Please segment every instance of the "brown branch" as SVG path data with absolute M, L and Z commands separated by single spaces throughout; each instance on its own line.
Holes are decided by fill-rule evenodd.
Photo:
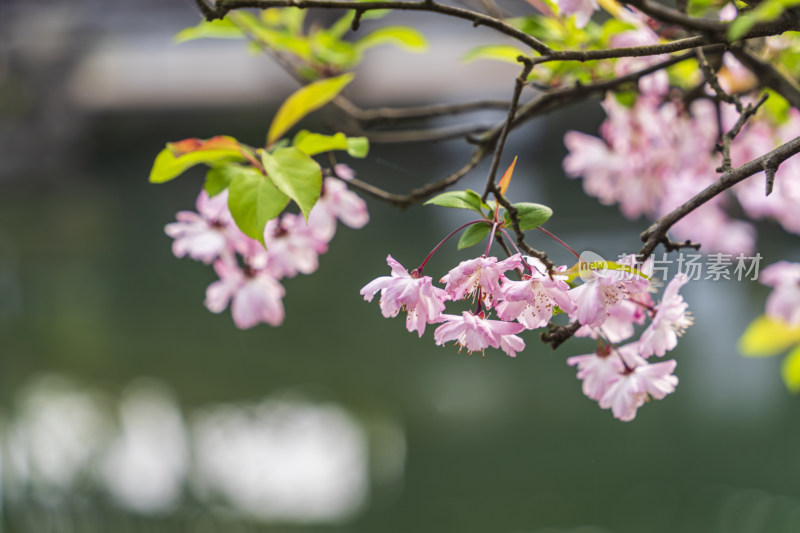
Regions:
M 366 136 L 371 143 L 380 144 L 434 142 L 464 137 L 486 131 L 490 126 L 483 124 L 460 124 L 456 125 L 437 128 L 393 131 L 380 131 L 364 132 L 359 134 Z
M 548 325 L 548 330 L 541 333 L 540 338 L 544 343 L 549 343 L 553 349 L 555 349 L 574 335 L 577 330 L 581 327 L 580 323 L 576 321 L 566 326 L 556 324 L 551 321 Z
M 677 56 L 671 57 L 661 62 L 617 78 L 589 84 L 582 84 L 578 83 L 572 86 L 553 89 L 538 95 L 521 106 L 518 111 L 511 126 L 513 128 L 534 117 L 598 94 L 602 94 L 630 83 L 636 83 L 640 78 L 694 57 L 695 51 L 689 51 Z M 505 121 L 499 123 L 479 137 L 472 141 L 477 144 L 493 140 L 499 136 Z M 721 49 L 721 45 L 706 46 L 706 51 L 715 51 Z
M 639 253 L 639 260 L 643 261 L 652 254 L 658 244 L 667 238 L 667 231 L 678 221 L 708 201 L 747 178 L 761 171 L 774 172 L 780 164 L 790 157 L 800 152 L 800 136 L 773 150 L 738 167 L 722 174 L 717 181 L 674 210 L 658 220 L 640 235 L 645 244 Z
M 222 19 L 229 11 L 246 8 L 255 8 L 264 9 L 278 7 L 295 7 L 303 9 L 314 8 L 341 9 L 356 9 L 360 12 L 389 9 L 432 12 L 471 21 L 474 26 L 486 26 L 515 39 L 541 54 L 548 54 L 552 52 L 551 48 L 536 38 L 494 17 L 470 10 L 438 3 L 431 0 L 413 1 L 371 1 L 359 2 L 348 0 L 218 0 L 212 8 L 205 0 L 196 0 L 199 8 L 207 20 Z
M 512 224 L 512 228 L 515 234 L 515 243 L 518 249 L 524 252 L 528 255 L 535 257 L 541 261 L 545 266 L 550 274 L 554 271 L 555 265 L 549 259 L 546 253 L 538 250 L 527 244 L 524 239 L 525 235 L 520 226 L 518 214 L 518 210 L 510 203 L 496 187 L 492 183 L 492 193 L 499 204 L 506 209 Z
M 491 164 L 484 193 L 482 199 L 485 202 L 490 192 L 496 193 L 495 182 L 496 174 L 508 135 L 511 129 L 511 125 L 514 120 L 521 94 L 533 67 L 532 63 L 526 56 L 520 56 L 516 59 L 524 64 L 522 71 L 515 81 L 514 91 L 509 109 L 508 114 L 500 133 Z
M 686 30 L 692 30 L 713 36 L 720 42 L 726 41 L 726 37 L 730 23 L 710 19 L 691 17 L 680 11 L 650 0 L 626 0 L 625 3 L 638 9 L 650 17 L 660 22 L 679 26 Z M 798 31 L 797 21 L 791 13 L 786 12 L 776 20 L 756 23 L 740 40 L 744 40 L 772 35 L 777 35 L 786 31 Z
M 448 187 L 455 184 L 487 157 L 491 149 L 491 145 L 484 145 L 476 149 L 471 158 L 462 168 L 438 181 L 430 183 L 413 190 L 407 194 L 399 194 L 391 193 L 365 182 L 355 179 L 348 181 L 348 185 L 398 208 L 407 208 L 442 191 Z
M 695 36 L 654 45 L 582 51 L 578 50 L 555 51 L 532 59 L 534 65 L 554 61 L 584 61 L 630 57 L 655 56 L 691 49 L 710 44 L 718 44 L 725 41 L 719 39 L 715 40 L 705 36 Z
M 731 129 L 722 136 L 721 144 L 718 148 L 723 157 L 722 165 L 715 170 L 718 172 L 726 172 L 732 169 L 730 151 L 732 142 L 738 135 L 745 124 L 757 111 L 767 99 L 769 95 L 765 92 L 756 104 L 749 104 L 745 107 L 741 107 L 741 101 L 738 107 L 740 115 L 737 121 Z
M 754 73 L 761 84 L 773 90 L 782 96 L 795 108 L 800 109 L 800 85 L 794 80 L 784 75 L 770 64 L 758 59 L 740 47 L 735 47 L 730 50 L 737 59 L 747 68 Z
M 409 120 L 416 120 L 449 115 L 453 115 L 475 111 L 488 110 L 507 110 L 510 102 L 499 100 L 480 100 L 478 101 L 454 104 L 435 104 L 423 106 L 400 108 L 392 108 L 384 107 L 364 110 L 354 106 L 348 109 L 348 113 L 363 124 L 368 125 L 383 123 L 390 123 Z

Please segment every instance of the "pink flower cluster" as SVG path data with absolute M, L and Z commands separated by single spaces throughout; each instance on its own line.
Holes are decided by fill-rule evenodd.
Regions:
M 786 261 L 781 261 L 767 267 L 762 271 L 759 281 L 764 284 L 773 288 L 766 302 L 766 314 L 771 318 L 784 322 L 790 326 L 800 326 L 800 263 L 793 263 Z
M 643 216 L 653 219 L 663 216 L 714 182 L 722 159 L 715 149 L 719 135 L 718 124 L 728 132 L 740 116 L 733 105 L 721 103 L 719 119 L 713 102 L 707 99 L 697 100 L 686 110 L 681 102 L 667 100 L 668 83 L 662 71 L 660 77 L 648 76 L 639 81 L 639 95 L 632 106 L 621 105 L 612 94 L 602 102 L 607 116 L 600 128 L 600 138 L 575 131 L 568 132 L 564 140 L 569 152 L 562 165 L 569 177 L 582 177 L 585 191 L 607 205 L 619 204 L 622 213 L 631 220 Z M 720 195 L 695 210 L 672 227 L 673 235 L 677 240 L 687 239 L 702 243 L 704 251 L 726 253 L 753 252 L 756 234 L 753 224 L 729 217 L 727 211 L 734 199 L 734 195 Z M 800 211 L 796 207 L 800 201 L 800 158 L 793 157 L 780 165 L 776 175 L 774 192 L 766 197 L 763 171 L 734 187 L 735 198 L 751 219 L 774 218 L 789 232 L 800 233 Z M 755 158 L 800 135 L 800 111 L 792 108 L 781 124 L 762 114 L 750 119 L 732 143 L 731 157 L 734 168 Z M 753 75 L 730 55 L 724 55 L 727 76 L 720 81 L 744 86 Z M 646 29 L 637 29 L 614 37 L 621 45 L 647 41 L 656 36 Z M 616 62 L 617 75 L 634 68 L 628 63 L 640 61 L 634 58 Z M 638 63 L 635 68 L 646 66 Z
M 660 399 L 675 389 L 678 379 L 672 374 L 677 363 L 673 360 L 650 364 L 647 359 L 652 356 L 661 357 L 676 346 L 678 338 L 692 323 L 686 304 L 678 291 L 689 279 L 681 273 L 668 284 L 660 302 L 656 305 L 651 296 L 652 260 L 640 266 L 631 254 L 611 270 L 582 272 L 584 283 L 574 287 L 569 285 L 570 273 L 566 266 L 559 267 L 550 274 L 538 260 L 517 254 L 501 261 L 494 257 L 481 257 L 462 262 L 441 279 L 444 289 L 434 286 L 432 277 L 421 275 L 420 268 L 410 272 L 389 255 L 387 259 L 392 275 L 377 278 L 362 288 L 361 295 L 369 302 L 380 291 L 380 307 L 384 317 L 393 317 L 406 310 L 406 328 L 422 337 L 427 324 L 439 324 L 433 333 L 436 345 L 443 345 L 450 341 L 470 352 L 483 352 L 487 347 L 499 348 L 512 357 L 525 348 L 525 342 L 517 335 L 523 331 L 547 326 L 556 312 L 568 315 L 571 322 L 581 324 L 575 335 L 597 338 L 599 347 L 596 353 L 569 358 L 568 364 L 578 366 L 578 376 L 583 382 L 584 393 L 622 420 L 631 420 L 648 397 Z M 444 314 L 447 301 L 468 301 L 476 308 L 456 314 Z M 643 325 L 650 319 L 639 340 L 620 347 L 615 346 L 634 335 L 636 325 Z M 519 280 L 510 279 L 506 274 L 516 270 Z
M 172 249 L 177 258 L 187 256 L 213 266 L 220 279 L 207 287 L 205 305 L 211 312 L 220 313 L 230 305 L 234 323 L 238 328 L 247 329 L 264 322 L 276 327 L 283 322 L 285 315 L 282 299 L 286 291 L 279 280 L 302 274 L 310 274 L 318 268 L 318 257 L 327 251 L 328 243 L 335 234 L 337 219 L 354 228 L 362 228 L 369 220 L 365 203 L 339 180 L 332 178 L 325 178 L 322 194 L 309 215 L 308 224 L 301 216 L 288 213 L 267 223 L 264 234 L 265 249 L 261 243 L 247 236 L 238 229 L 228 208 L 228 190 L 209 198 L 206 191 L 201 191 L 196 203 L 197 212 L 183 211 L 176 215 L 177 222 L 166 225 L 165 232 L 174 239 Z
M 800 157 L 794 156 L 783 162 L 776 172 L 773 191 L 769 196 L 765 196 L 765 177 L 763 171 L 737 185 L 734 189 L 737 198 L 745 213 L 753 219 L 774 218 L 788 232 L 800 234 L 800 211 L 797 207 L 800 203 Z M 790 108 L 786 121 L 778 125 L 766 118 L 750 121 L 732 143 L 731 156 L 734 167 L 760 156 L 786 142 L 800 136 L 800 111 Z M 724 124 L 731 125 L 736 118 L 735 111 L 727 106 L 723 115 Z
M 712 102 L 703 99 L 694 102 L 689 113 L 677 102 L 663 101 L 662 95 L 655 93 L 641 94 L 630 108 L 621 104 L 610 94 L 603 102 L 607 117 L 600 129 L 602 139 L 575 131 L 566 133 L 565 143 L 570 152 L 562 163 L 569 177 L 582 177 L 585 191 L 607 205 L 619 204 L 623 214 L 633 220 L 643 215 L 655 219 L 671 211 L 712 183 L 717 175 L 715 170 L 720 160 L 714 152 L 717 136 L 715 109 Z M 751 224 L 729 218 L 725 210 L 731 198 L 719 196 L 697 209 L 673 226 L 674 237 L 678 240 L 688 239 L 702 243 L 704 250 L 728 253 L 749 252 L 754 248 L 755 232 Z

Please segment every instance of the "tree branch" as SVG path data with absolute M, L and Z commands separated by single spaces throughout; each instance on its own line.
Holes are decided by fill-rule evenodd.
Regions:
M 423 106 L 400 108 L 391 108 L 385 107 L 370 109 L 360 109 L 354 105 L 346 111 L 360 122 L 365 125 L 424 119 L 440 116 L 452 115 L 485 110 L 508 110 L 509 102 L 501 100 L 480 100 L 478 101 L 454 104 L 435 104 Z
M 303 9 L 314 8 L 341 9 L 356 9 L 360 12 L 391 9 L 399 10 L 424 11 L 442 14 L 471 21 L 474 26 L 486 26 L 515 39 L 541 54 L 548 54 L 553 52 L 551 48 L 536 38 L 494 17 L 470 10 L 438 3 L 432 0 L 410 1 L 372 1 L 358 2 L 350 0 L 218 0 L 212 8 L 205 0 L 196 0 L 201 11 L 207 20 L 221 19 L 231 10 L 247 8 L 254 8 L 265 9 L 277 7 L 295 7 Z
M 795 108 L 800 109 L 800 85 L 794 80 L 785 76 L 773 66 L 756 58 L 739 46 L 731 49 L 731 51 L 737 59 L 747 68 L 755 74 L 761 84 L 773 90 L 782 96 Z
M 736 168 L 723 173 L 717 181 L 674 210 L 657 221 L 641 234 L 641 239 L 645 243 L 639 254 L 639 260 L 643 261 L 652 254 L 658 244 L 667 238 L 667 232 L 676 222 L 719 194 L 747 178 L 761 171 L 774 172 L 780 164 L 790 157 L 800 152 L 800 136 L 773 150 Z
M 520 56 L 516 59 L 524 64 L 522 71 L 515 81 L 515 86 L 508 114 L 500 133 L 498 141 L 496 145 L 495 150 L 482 200 L 485 201 L 490 192 L 498 193 L 495 186 L 496 174 L 505 144 L 506 140 L 511 129 L 511 124 L 514 120 L 522 90 L 526 84 L 527 79 L 533 67 L 532 62 L 526 57 Z

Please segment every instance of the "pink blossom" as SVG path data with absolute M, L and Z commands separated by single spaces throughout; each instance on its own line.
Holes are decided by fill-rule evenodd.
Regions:
M 654 355 L 661 357 L 668 351 L 674 349 L 677 344 L 677 337 L 693 324 L 693 319 L 686 311 L 688 306 L 678 292 L 681 287 L 690 280 L 684 273 L 679 273 L 670 281 L 665 290 L 661 301 L 656 307 L 656 311 L 651 323 L 641 335 L 639 343 L 640 356 L 647 357 Z
M 612 384 L 619 380 L 625 369 L 624 365 L 618 354 L 614 352 L 609 345 L 601 345 L 594 353 L 570 357 L 566 360 L 568 365 L 578 367 L 577 377 L 582 381 L 582 391 L 589 398 L 597 401 L 601 398 Z
M 341 179 L 345 181 L 349 181 L 355 179 L 355 172 L 349 165 L 342 163 L 337 163 L 333 168 L 335 174 Z
M 266 269 L 276 280 L 285 277 L 294 277 L 297 273 L 310 274 L 318 268 L 318 255 L 327 252 L 327 241 L 320 239 L 306 223 L 301 216 L 290 214 L 285 214 L 279 219 L 274 219 L 267 223 L 264 234 L 264 238 L 268 251 Z
M 576 132 L 567 132 L 565 140 L 569 153 L 563 163 L 565 172 L 571 177 L 582 176 L 585 191 L 607 205 L 618 203 L 624 216 L 633 219 L 643 215 L 653 218 L 662 216 L 683 203 L 716 180 L 719 157 L 715 152 L 717 133 L 716 110 L 711 102 L 702 100 L 694 102 L 688 113 L 681 104 L 664 100 L 660 93 L 664 84 L 656 84 L 639 96 L 632 106 L 622 105 L 611 95 L 602 103 L 608 117 L 600 127 L 601 139 Z M 704 250 L 729 253 L 748 252 L 753 249 L 754 235 L 752 225 L 730 219 L 725 212 L 727 198 L 720 196 L 695 210 L 672 228 L 676 238 L 701 242 Z M 781 209 L 782 216 L 788 218 L 799 210 Z M 633 38 L 646 40 L 648 36 L 631 33 Z M 800 213 L 796 221 L 800 229 Z
M 313 228 L 320 239 L 329 241 L 335 233 L 337 219 L 341 220 L 345 225 L 357 229 L 366 225 L 369 220 L 366 203 L 357 195 L 348 189 L 344 182 L 334 178 L 326 178 L 323 183 L 322 194 L 309 215 L 309 225 Z
M 182 211 L 176 214 L 177 222 L 166 225 L 165 233 L 174 239 L 172 249 L 175 256 L 180 258 L 188 255 L 193 259 L 209 264 L 224 253 L 229 251 L 233 240 L 238 232 L 227 206 L 228 195 L 227 190 L 211 198 L 204 189 L 199 195 L 196 202 L 197 213 L 189 211 Z
M 386 260 L 391 268 L 391 276 L 384 276 L 377 278 L 363 287 L 359 293 L 368 301 L 372 301 L 376 292 L 381 291 L 380 306 L 383 316 L 387 318 L 396 316 L 401 309 L 405 309 L 407 313 L 406 326 L 409 332 L 416 331 L 422 336 L 425 330 L 426 324 L 440 322 L 440 318 L 445 307 L 444 301 L 449 300 L 449 295 L 443 290 L 432 285 L 432 278 L 428 276 L 419 277 L 416 273 L 411 274 L 398 262 L 389 255 Z
M 800 234 L 800 210 L 796 209 L 800 202 L 800 158 L 794 156 L 780 165 L 775 176 L 773 191 L 769 196 L 765 196 L 765 179 L 763 171 L 757 174 L 739 184 L 734 188 L 737 198 L 747 215 L 755 219 L 771 217 L 778 221 L 786 231 Z M 751 121 L 736 138 L 731 148 L 732 162 L 734 166 L 740 165 L 800 135 L 800 111 L 791 108 L 785 123 L 778 128 L 765 120 Z M 730 106 L 725 106 L 723 117 L 728 122 L 735 119 L 735 110 Z
M 582 326 L 576 331 L 575 336 L 582 337 L 601 338 L 615 344 L 623 341 L 634 335 L 634 324 L 643 324 L 647 316 L 643 302 L 648 301 L 649 295 L 645 294 L 635 298 L 623 300 L 609 310 L 606 318 L 600 326 L 596 327 Z
M 634 367 L 626 360 L 629 368 L 624 371 L 620 378 L 610 385 L 598 402 L 600 407 L 604 409 L 611 409 L 614 417 L 624 421 L 629 421 L 635 418 L 637 409 L 643 405 L 650 396 L 656 399 L 662 399 L 668 394 L 674 391 L 678 383 L 678 378 L 672 374 L 676 366 L 676 361 L 672 360 L 650 364 L 640 358 L 635 358 Z
M 635 25 L 635 29 L 622 32 L 612 36 L 609 40 L 609 45 L 614 48 L 627 47 L 636 47 L 659 44 L 660 40 L 659 36 L 648 26 L 646 20 L 637 13 L 621 9 L 622 18 Z M 643 69 L 665 60 L 669 56 L 659 55 L 651 56 L 619 58 L 614 65 L 614 73 L 618 78 Z M 665 70 L 661 70 L 641 78 L 638 83 L 640 93 L 644 95 L 652 95 L 661 96 L 666 95 L 669 89 L 669 82 L 668 75 Z
M 561 14 L 565 16 L 576 15 L 575 24 L 578 28 L 582 28 L 586 26 L 595 10 L 599 8 L 597 0 L 556 0 Z
M 443 345 L 448 341 L 453 340 L 470 353 L 483 350 L 489 346 L 502 349 L 508 356 L 515 357 L 517 352 L 523 350 L 525 345 L 523 340 L 515 335 L 524 329 L 523 324 L 484 319 L 482 312 L 477 315 L 464 311 L 461 316 L 451 315 L 440 315 L 446 322 L 436 328 L 434 338 L 437 345 Z
M 565 280 L 566 276 L 554 274 L 552 278 L 546 273 L 542 273 L 545 266 L 541 265 L 542 272 L 534 267 L 532 275 L 526 275 L 522 281 L 509 280 L 504 278 L 500 292 L 502 300 L 496 307 L 498 315 L 502 320 L 517 320 L 529 329 L 539 328 L 547 324 L 553 316 L 554 308 L 558 307 L 563 311 L 568 313 L 573 311 L 574 303 L 569 294 L 569 287 Z
M 470 296 L 474 297 L 480 288 L 485 306 L 490 307 L 493 299 L 500 296 L 500 280 L 505 272 L 512 269 L 521 267 L 522 261 L 521 254 L 516 254 L 500 262 L 494 257 L 482 257 L 462 262 L 441 279 L 441 283 L 446 283 L 445 289 L 453 300 L 460 300 Z
M 219 259 L 213 265 L 220 279 L 209 286 L 206 292 L 205 306 L 212 312 L 220 314 L 230 303 L 234 324 L 241 329 L 248 329 L 262 322 L 275 326 L 282 324 L 285 315 L 282 301 L 285 291 L 281 284 L 264 271 L 242 270 L 234 261 Z
M 759 281 L 764 284 L 774 288 L 768 297 L 766 304 L 766 314 L 772 318 L 783 321 L 792 326 L 800 326 L 800 263 L 791 263 L 784 260 L 766 267 L 761 273 Z

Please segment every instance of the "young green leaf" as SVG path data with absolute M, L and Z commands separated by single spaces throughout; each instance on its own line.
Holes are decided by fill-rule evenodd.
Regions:
M 469 209 L 477 212 L 483 214 L 481 209 L 482 205 L 480 194 L 468 189 L 464 191 L 449 191 L 438 195 L 425 202 L 424 205 L 437 205 L 447 207 L 465 209 Z
M 321 193 L 322 179 L 321 170 L 319 166 L 312 158 L 295 147 L 281 148 L 270 154 L 265 151 L 262 152 L 262 161 L 269 177 L 277 188 L 297 203 L 306 219 Z
M 325 105 L 338 95 L 341 91 L 355 77 L 351 72 L 343 75 L 314 82 L 301 88 L 290 96 L 281 106 L 275 116 L 270 126 L 267 138 L 267 144 L 271 145 L 307 114 Z
M 783 352 L 793 345 L 800 343 L 800 327 L 791 327 L 783 322 L 769 318 L 765 315 L 761 315 L 752 321 L 743 334 L 739 341 L 739 350 L 744 356 L 757 357 L 772 356 Z
M 800 392 L 800 346 L 798 346 L 784 358 L 781 367 L 781 372 L 784 383 L 789 392 L 796 393 Z
M 457 248 L 460 250 L 477 244 L 483 240 L 488 235 L 491 230 L 492 226 L 490 223 L 478 223 L 468 226 L 462 234 L 459 240 Z
M 231 137 L 217 136 L 206 141 L 199 139 L 187 139 L 174 143 L 168 143 L 166 148 L 157 155 L 148 180 L 152 183 L 163 183 L 171 180 L 178 176 L 191 167 L 203 163 L 208 164 L 226 161 L 240 161 L 244 159 L 243 152 L 244 148 L 240 146 L 236 140 Z
M 362 158 L 366 156 L 369 148 L 368 141 L 365 137 L 360 137 L 348 138 L 342 133 L 337 133 L 331 136 L 314 133 L 302 129 L 295 137 L 292 144 L 307 155 L 312 156 L 324 152 L 335 150 L 345 150 L 353 157 L 357 157 Z
M 497 60 L 518 65 L 517 57 L 527 55 L 524 51 L 516 47 L 508 45 L 485 45 L 474 48 L 462 56 L 461 61 L 466 63 L 481 59 Z
M 369 142 L 367 137 L 347 137 L 347 152 L 351 157 L 358 158 L 364 158 L 368 155 L 369 149 Z
M 523 231 L 537 228 L 549 219 L 553 213 L 551 208 L 540 204 L 523 202 L 512 205 L 517 209 L 520 227 Z M 507 227 L 511 225 L 511 221 L 507 211 L 504 215 Z
M 245 35 L 241 29 L 228 18 L 224 18 L 211 21 L 204 20 L 195 26 L 187 28 L 179 32 L 173 37 L 173 41 L 177 44 L 193 40 L 204 38 L 237 39 L 245 38 Z
M 314 32 L 309 39 L 314 57 L 317 61 L 334 67 L 340 70 L 345 70 L 351 68 L 359 62 L 361 58 L 361 54 L 351 42 L 343 41 L 323 30 Z
M 236 165 L 222 165 L 211 168 L 206 174 L 206 178 L 204 184 L 204 189 L 210 197 L 215 196 L 225 190 L 229 185 L 232 179 L 239 174 L 240 170 L 247 168 Z
M 355 47 L 357 51 L 362 52 L 370 48 L 385 44 L 393 44 L 407 51 L 420 53 L 427 51 L 427 42 L 424 36 L 419 32 L 413 28 L 401 26 L 387 26 L 378 29 L 370 33 L 355 43 Z
M 266 223 L 280 214 L 289 202 L 289 197 L 278 190 L 268 178 L 253 168 L 241 167 L 230 182 L 229 191 L 228 205 L 234 220 L 241 231 L 250 237 L 264 243 L 263 233 Z

